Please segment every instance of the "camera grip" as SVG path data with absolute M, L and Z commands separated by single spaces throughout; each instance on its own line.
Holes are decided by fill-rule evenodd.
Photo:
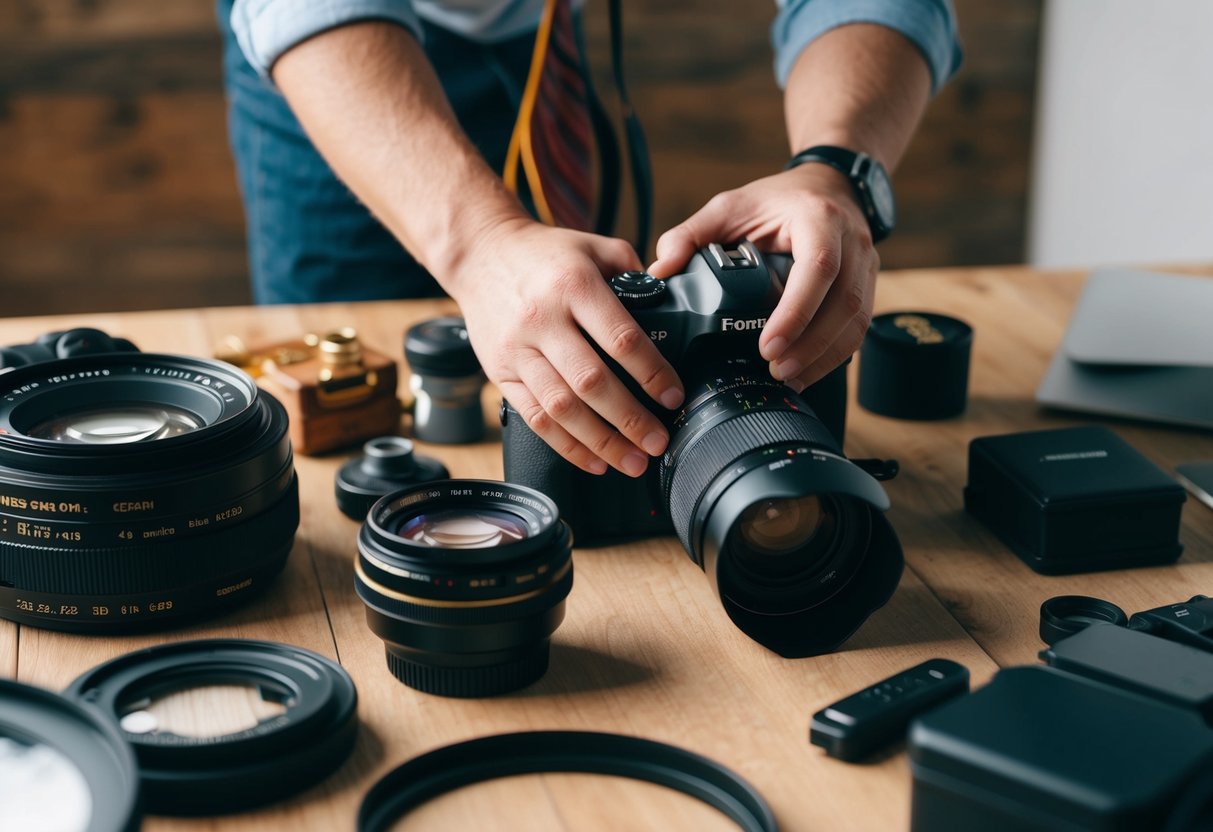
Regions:
M 551 497 L 556 503 L 562 517 L 576 529 L 577 506 L 573 498 L 573 478 L 577 469 L 565 460 L 529 427 L 522 416 L 508 402 L 503 400 L 500 415 L 502 430 L 504 481 L 531 487 Z

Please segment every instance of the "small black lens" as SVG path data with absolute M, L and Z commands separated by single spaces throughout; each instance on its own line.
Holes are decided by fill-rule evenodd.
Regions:
M 80 632 L 111 632 L 158 628 L 230 606 L 265 586 L 284 566 L 298 523 L 298 494 L 284 408 L 241 371 L 216 361 L 136 352 L 87 355 L 21 367 L 0 376 L 0 617 L 39 627 Z
M 419 485 L 385 496 L 372 507 L 359 535 L 355 588 L 367 607 L 368 624 L 385 642 L 388 666 L 405 685 L 433 694 L 467 697 L 496 695 L 523 687 L 540 678 L 547 669 L 550 637 L 563 618 L 565 600 L 572 586 L 571 537 L 552 500 L 538 491 L 510 484 L 468 480 L 444 480 Z

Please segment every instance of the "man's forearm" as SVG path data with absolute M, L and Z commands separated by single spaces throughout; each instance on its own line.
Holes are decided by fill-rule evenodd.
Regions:
M 455 271 L 459 256 L 480 232 L 506 219 L 527 217 L 524 210 L 463 133 L 419 44 L 408 30 L 391 23 L 370 21 L 348 25 L 325 32 L 290 49 L 275 64 L 271 74 L 308 134 L 335 172 L 421 263 L 441 281 Z
M 903 153 L 930 98 L 931 78 L 927 63 L 916 47 L 900 33 L 876 24 L 850 24 L 833 29 L 810 43 L 796 59 L 785 90 L 785 112 L 790 148 L 793 153 L 817 144 L 831 144 L 869 153 L 891 170 Z

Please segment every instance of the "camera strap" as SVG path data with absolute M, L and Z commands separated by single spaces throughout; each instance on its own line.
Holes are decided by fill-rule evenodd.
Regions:
M 570 0 L 546 0 L 536 37 L 534 52 L 502 174 L 508 189 L 526 197 L 544 223 L 613 235 L 618 215 L 622 160 L 613 120 L 595 91 L 581 29 Z M 635 204 L 636 236 L 632 244 L 642 258 L 648 248 L 652 213 L 653 190 L 651 169 L 644 132 L 628 95 L 623 69 L 622 13 L 620 0 L 609 0 L 610 47 L 612 76 L 619 101 Z

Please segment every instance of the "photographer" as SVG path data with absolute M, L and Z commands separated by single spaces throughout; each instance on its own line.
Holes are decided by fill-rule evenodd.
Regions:
M 477 4 L 400 0 L 338 0 L 302 6 L 287 0 L 219 0 L 219 13 L 228 34 L 225 64 L 231 111 L 231 134 L 246 205 L 255 296 L 259 302 L 297 302 L 415 296 L 436 293 L 428 272 L 459 303 L 483 369 L 536 433 L 582 470 L 602 474 L 609 466 L 638 477 L 669 440 L 665 427 L 611 374 L 590 343 L 604 349 L 656 401 L 672 409 L 684 398 L 680 379 L 606 287 L 602 276 L 644 267 L 625 241 L 537 223 L 499 178 L 543 0 L 499 0 Z M 763 331 L 760 348 L 774 376 L 801 390 L 841 362 L 859 346 L 870 317 L 878 260 L 869 226 L 850 178 L 826 164 L 808 162 L 718 195 L 691 218 L 660 236 L 650 271 L 661 278 L 677 273 L 699 245 L 747 237 L 764 249 L 791 251 L 796 261 L 782 300 Z M 786 0 L 773 28 L 778 76 L 785 85 L 786 128 L 793 153 L 822 144 L 862 152 L 890 167 L 900 158 L 929 98 L 959 63 L 953 15 L 948 0 Z

